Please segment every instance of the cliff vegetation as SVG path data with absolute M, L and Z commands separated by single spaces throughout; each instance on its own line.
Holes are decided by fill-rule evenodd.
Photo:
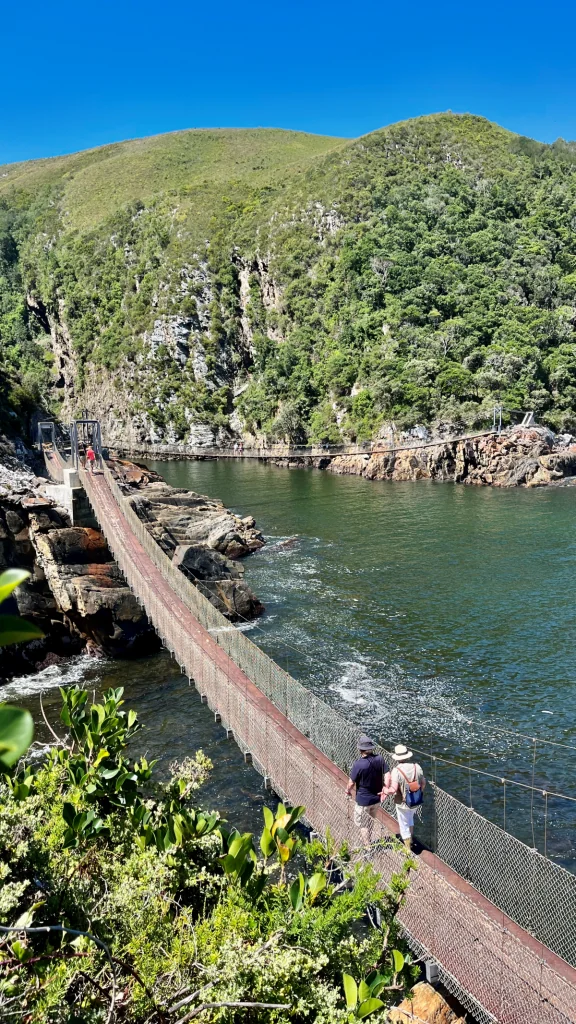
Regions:
M 209 441 L 236 432 L 269 438 L 334 442 L 370 439 L 391 419 L 403 427 L 440 420 L 471 427 L 486 423 L 495 402 L 503 403 L 507 417 L 529 408 L 553 430 L 576 431 L 576 145 L 560 140 L 550 147 L 518 136 L 473 115 L 440 114 L 394 125 L 353 141 L 268 130 L 183 132 L 0 169 L 0 363 L 5 397 L 16 414 L 42 401 L 64 417 L 84 407 L 104 419 L 111 440 L 132 431 L 133 439 Z

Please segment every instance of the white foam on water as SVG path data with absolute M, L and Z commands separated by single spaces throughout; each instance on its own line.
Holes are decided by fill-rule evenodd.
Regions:
M 374 688 L 375 680 L 369 671 L 367 666 L 360 661 L 341 662 L 339 664 L 343 671 L 339 680 L 330 684 L 329 689 L 347 703 L 359 706 L 368 706 L 373 703 L 375 697 Z
M 239 632 L 246 633 L 258 629 L 261 619 L 259 618 L 253 621 L 245 622 L 238 622 L 234 623 L 233 628 Z
M 344 685 L 334 685 L 330 688 L 341 698 L 348 703 L 358 706 L 363 706 L 367 704 L 366 699 L 359 695 L 357 691 L 347 687 Z
M 4 701 L 34 695 L 59 686 L 68 686 L 82 681 L 90 669 L 94 670 L 100 664 L 95 658 L 89 655 L 80 655 L 62 664 L 50 666 L 34 674 L 19 677 L 0 687 L 0 699 Z

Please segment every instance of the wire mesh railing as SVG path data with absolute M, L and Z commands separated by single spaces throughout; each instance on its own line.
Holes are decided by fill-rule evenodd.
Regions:
M 569 963 L 576 965 L 576 876 L 529 847 L 431 782 L 427 794 L 428 814 L 434 821 L 434 850 L 442 860 L 511 918 Z M 171 589 L 228 656 L 291 723 L 340 769 L 347 773 L 356 755 L 359 728 L 283 670 L 246 636 L 229 622 L 172 563 L 142 522 L 134 508 L 138 499 L 125 495 L 111 470 L 104 463 L 104 476 L 120 515 L 125 517 L 131 531 Z M 152 595 L 142 598 L 154 622 L 158 620 L 158 608 L 149 608 L 149 602 L 156 604 Z M 119 558 L 120 563 L 130 582 L 129 559 Z M 82 474 L 90 497 L 91 479 Z M 103 522 L 104 533 L 108 536 L 111 524 Z M 182 660 L 189 675 L 196 676 Z M 169 646 L 177 651 L 173 641 Z

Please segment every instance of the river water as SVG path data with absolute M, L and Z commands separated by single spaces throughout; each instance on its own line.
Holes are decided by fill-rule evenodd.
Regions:
M 291 673 L 387 744 L 403 742 L 419 749 L 423 768 L 453 793 L 500 824 L 504 824 L 503 777 L 576 797 L 576 668 L 574 656 L 576 637 L 576 491 L 569 489 L 506 490 L 420 482 L 370 481 L 312 470 L 285 470 L 246 459 L 239 461 L 150 463 L 169 483 L 218 497 L 241 514 L 253 514 L 267 538 L 267 546 L 245 562 L 246 578 L 266 606 L 266 614 L 247 634 Z M 541 794 L 506 785 L 506 826 L 530 845 L 543 849 L 545 802 Z M 547 851 L 567 866 L 576 863 L 576 803 L 549 798 L 546 826 Z M 442 763 L 438 757 L 495 775 L 497 780 Z M 501 731 L 525 733 L 525 740 Z
M 576 491 L 568 489 L 510 490 L 465 487 L 449 484 L 376 482 L 311 470 L 282 470 L 246 459 L 241 461 L 150 463 L 169 483 L 217 497 L 236 512 L 253 515 L 268 539 L 265 548 L 245 561 L 246 578 L 267 608 L 259 622 L 243 626 L 251 638 L 304 683 L 387 745 L 403 741 L 415 748 L 426 773 L 477 810 L 551 856 L 566 867 L 576 870 L 576 803 L 513 786 L 512 780 L 576 798 L 576 672 L 573 652 L 575 639 Z M 239 827 L 258 828 L 263 798 L 260 780 L 223 733 L 166 653 L 142 662 L 101 663 L 82 658 L 63 672 L 100 691 L 107 685 L 122 685 L 147 727 L 139 744 L 164 764 L 201 746 L 217 765 L 204 799 L 223 810 Z M 32 709 L 37 707 L 37 688 L 45 688 L 49 714 L 56 715 L 59 670 L 49 669 L 35 677 L 12 684 Z

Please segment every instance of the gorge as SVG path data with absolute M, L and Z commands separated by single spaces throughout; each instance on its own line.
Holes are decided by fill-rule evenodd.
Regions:
M 65 422 L 81 410 L 102 419 L 108 443 L 173 442 L 209 444 L 234 438 L 340 443 L 375 439 L 387 426 L 447 425 L 464 432 L 487 426 L 495 403 L 502 405 L 507 424 L 532 409 L 538 421 L 558 434 L 576 431 L 574 207 L 575 153 L 572 143 L 539 144 L 472 115 L 439 114 L 394 125 L 353 141 L 271 130 L 190 131 L 119 144 L 70 156 L 7 166 L 0 175 L 2 313 L 0 320 L 0 428 L 13 430 L 41 405 Z

